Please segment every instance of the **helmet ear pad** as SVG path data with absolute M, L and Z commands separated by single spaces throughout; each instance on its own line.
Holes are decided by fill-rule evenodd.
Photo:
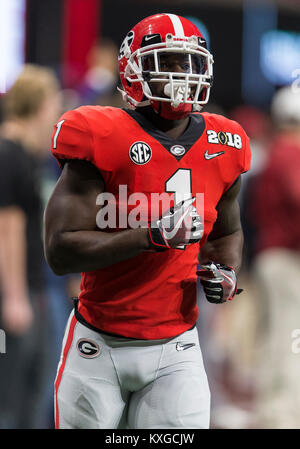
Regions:
M 165 119 L 170 120 L 180 120 L 186 118 L 192 111 L 192 104 L 188 104 L 182 103 L 177 107 L 173 107 L 170 102 L 166 102 L 153 100 L 150 100 L 150 105 L 159 116 Z

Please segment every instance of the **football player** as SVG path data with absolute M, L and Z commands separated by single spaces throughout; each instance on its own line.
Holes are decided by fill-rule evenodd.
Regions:
M 239 124 L 219 115 L 199 112 L 208 101 L 213 75 L 213 58 L 201 33 L 189 20 L 173 14 L 157 14 L 141 21 L 127 34 L 120 48 L 119 66 L 123 97 L 130 107 L 122 109 L 109 107 L 85 106 L 65 113 L 54 127 L 52 151 L 63 170 L 45 211 L 45 253 L 50 266 L 57 275 L 82 272 L 81 290 L 68 322 L 55 384 L 56 428 L 209 428 L 210 394 L 195 325 L 198 313 L 196 299 L 197 265 L 200 260 L 201 267 L 198 271 L 207 299 L 214 303 L 222 303 L 232 299 L 237 291 L 236 273 L 240 266 L 243 240 L 237 196 L 240 188 L 240 174 L 250 169 L 249 139 Z M 157 195 L 163 194 L 173 199 L 168 207 L 161 206 L 156 217 L 151 214 L 157 206 Z M 113 210 L 118 217 L 114 224 L 105 228 L 99 216 L 104 209 L 114 217 Z M 129 224 L 133 214 L 144 216 L 145 208 L 149 215 L 137 226 Z M 139 208 L 132 198 L 138 198 L 147 203 Z M 128 225 L 122 224 L 125 215 Z

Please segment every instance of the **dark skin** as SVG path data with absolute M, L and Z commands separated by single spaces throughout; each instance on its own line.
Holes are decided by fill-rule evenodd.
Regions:
M 216 222 L 205 244 L 201 249 L 199 257 L 199 262 L 204 264 L 209 261 L 220 263 L 233 267 L 237 273 L 240 269 L 242 260 L 243 238 L 243 233 L 240 220 L 240 209 L 238 201 L 238 196 L 241 184 L 241 178 L 239 177 L 233 185 L 222 196 L 216 208 L 218 213 Z
M 100 208 L 96 204 L 96 197 L 104 191 L 104 184 L 97 168 L 85 161 L 74 160 L 65 162 L 63 170 L 46 208 L 44 220 L 44 241 L 46 260 L 56 275 L 91 271 L 103 268 L 134 257 L 150 249 L 147 228 L 130 229 L 118 232 L 109 233 L 99 230 L 96 224 L 96 216 Z M 217 206 L 218 215 L 212 231 L 200 254 L 200 262 L 213 261 L 231 266 L 238 271 L 241 264 L 241 260 L 243 240 L 237 196 L 240 189 L 240 179 L 222 196 Z M 179 137 L 185 130 L 189 122 L 189 117 L 182 120 L 173 121 L 162 119 L 150 107 L 139 109 L 159 129 L 175 139 Z M 171 71 L 184 71 L 175 61 Z M 156 83 L 157 89 L 163 89 L 164 84 Z
M 104 191 L 104 185 L 99 172 L 93 165 L 85 161 L 79 161 L 73 160 L 65 164 L 60 178 L 47 205 L 45 213 L 45 252 L 48 263 L 57 276 L 69 273 L 78 273 L 103 268 L 133 257 L 149 249 L 149 243 L 146 228 L 131 229 L 113 233 L 102 232 L 97 227 L 95 218 L 99 209 L 96 203 L 97 196 Z M 240 187 L 240 180 L 223 195 L 217 206 L 218 216 L 208 240 L 200 251 L 200 261 L 204 263 L 210 260 L 232 266 L 238 271 L 240 266 L 243 241 L 237 197 Z
M 159 129 L 167 134 L 170 138 L 176 139 L 182 135 L 188 127 L 190 119 L 188 117 L 181 120 L 168 120 L 161 117 L 150 107 L 146 107 L 140 108 L 140 112 Z
M 189 122 L 189 117 L 179 120 L 168 120 L 163 118 L 156 114 L 152 107 L 144 107 L 139 110 L 159 129 L 163 131 L 171 137 L 171 138 L 176 139 L 181 135 L 182 135 L 188 126 Z M 164 54 L 160 56 L 160 69 L 167 72 L 168 71 L 186 73 L 189 69 L 185 56 L 181 54 L 174 53 L 172 54 Z M 152 82 L 150 81 L 151 90 L 154 95 L 160 97 L 167 97 L 164 92 L 165 83 Z M 154 70 L 154 66 L 152 67 L 150 62 L 149 70 Z M 193 63 L 193 71 L 197 71 L 195 66 Z
M 74 160 L 65 163 L 63 170 L 45 210 L 44 223 L 44 240 L 46 260 L 56 275 L 61 275 L 96 270 L 136 256 L 149 248 L 149 243 L 146 229 L 141 228 L 112 233 L 100 232 L 95 220 L 100 207 L 96 205 L 96 199 L 99 194 L 104 192 L 104 184 L 98 170 L 91 164 L 85 161 Z

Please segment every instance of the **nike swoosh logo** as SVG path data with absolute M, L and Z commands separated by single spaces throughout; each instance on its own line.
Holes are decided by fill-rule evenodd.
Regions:
M 190 348 L 196 345 L 195 343 L 186 344 L 178 343 L 176 345 L 176 350 L 178 351 L 182 351 Z
M 207 150 L 204 155 L 205 159 L 208 160 L 212 159 L 221 155 L 225 153 L 224 151 L 219 152 L 215 153 L 209 154 L 208 150 Z
M 167 231 L 163 226 L 163 229 L 164 235 L 167 240 L 169 240 L 175 236 L 183 221 L 188 213 L 190 212 L 189 207 L 191 205 L 188 205 L 188 206 L 181 217 L 180 217 L 178 221 L 174 227 L 172 231 Z M 194 202 L 194 198 L 191 198 L 192 202 Z
M 157 37 L 157 35 L 152 35 L 148 36 L 145 36 L 145 41 L 147 41 L 154 38 L 155 37 Z

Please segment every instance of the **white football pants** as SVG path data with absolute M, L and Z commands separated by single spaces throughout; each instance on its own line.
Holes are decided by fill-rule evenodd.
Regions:
M 210 412 L 210 393 L 199 344 L 197 328 L 194 328 L 172 339 L 154 340 L 137 340 L 110 336 L 93 331 L 77 321 L 72 310 L 64 338 L 61 358 L 58 368 L 55 384 L 56 428 L 105 429 L 126 429 L 208 428 Z

